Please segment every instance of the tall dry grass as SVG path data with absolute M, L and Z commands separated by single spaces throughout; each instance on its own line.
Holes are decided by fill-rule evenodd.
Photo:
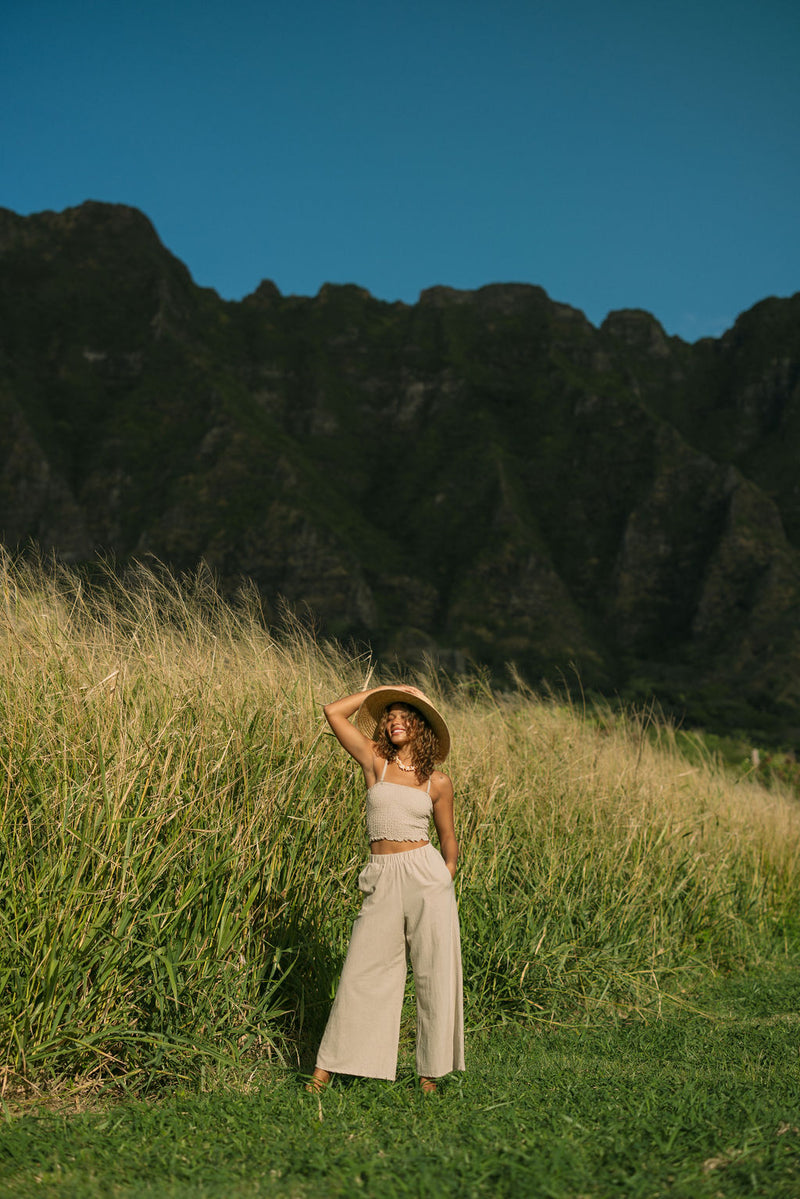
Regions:
M 0 686 L 0 922 L 0 1041 L 4 1084 L 65 1074 L 147 1080 L 193 1074 L 220 1054 L 274 1054 L 315 1040 L 326 1013 L 357 904 L 354 880 L 364 856 L 362 781 L 321 721 L 321 703 L 376 680 L 370 662 L 319 642 L 288 618 L 276 636 L 265 628 L 253 593 L 230 607 L 202 574 L 184 582 L 148 568 L 87 588 L 73 572 L 14 564 L 7 556 L 0 563 L 0 637 L 5 668 Z M 609 712 L 585 716 L 570 706 L 517 689 L 498 696 L 479 678 L 448 681 L 431 674 L 416 681 L 437 696 L 451 726 L 461 864 L 459 880 L 469 1021 L 572 1019 L 600 1008 L 655 1010 L 698 970 L 753 964 L 788 946 L 800 893 L 798 805 L 790 797 L 729 778 L 711 758 L 693 767 L 678 752 L 670 728 Z

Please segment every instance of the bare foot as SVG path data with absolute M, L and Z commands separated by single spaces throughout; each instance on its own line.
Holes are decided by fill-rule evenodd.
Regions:
M 424 1094 L 431 1094 L 437 1092 L 437 1084 L 433 1079 L 426 1077 L 420 1075 L 420 1085 Z
M 331 1077 L 330 1072 L 319 1067 L 315 1067 L 311 1078 L 306 1084 L 305 1089 L 311 1093 L 320 1093 L 326 1088 L 330 1081 Z

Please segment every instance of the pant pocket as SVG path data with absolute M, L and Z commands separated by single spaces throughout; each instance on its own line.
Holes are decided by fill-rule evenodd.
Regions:
M 362 870 L 359 875 L 357 885 L 360 892 L 366 896 L 373 893 L 377 884 L 379 873 L 378 866 L 374 863 L 368 863 Z
M 438 851 L 434 851 L 436 858 L 436 872 L 438 876 L 443 878 L 448 884 L 452 884 L 453 880 L 449 870 L 442 856 Z

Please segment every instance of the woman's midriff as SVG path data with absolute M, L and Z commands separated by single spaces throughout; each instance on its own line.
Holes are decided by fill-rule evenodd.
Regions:
M 372 854 L 380 855 L 385 854 L 392 854 L 411 850 L 425 846 L 429 843 L 427 839 L 412 841 L 394 841 L 384 839 L 370 842 L 370 850 Z

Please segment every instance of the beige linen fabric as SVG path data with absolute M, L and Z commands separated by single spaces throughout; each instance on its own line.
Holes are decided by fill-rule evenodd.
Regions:
M 400 1022 L 406 975 L 406 952 L 408 948 L 414 974 L 417 1006 L 416 1068 L 420 1075 L 433 1078 L 464 1068 L 463 1001 L 459 924 L 453 881 L 440 853 L 430 843 L 417 849 L 385 855 L 372 855 L 359 877 L 359 888 L 365 896 L 356 920 L 336 996 L 315 1064 L 327 1071 L 394 1080 L 396 1075 Z

